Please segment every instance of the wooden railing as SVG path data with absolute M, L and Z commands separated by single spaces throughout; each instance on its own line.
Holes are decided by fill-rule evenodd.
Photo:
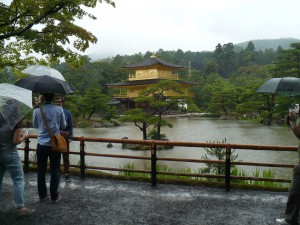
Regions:
M 241 176 L 232 176 L 230 172 L 232 165 L 238 165 L 251 166 L 266 167 L 293 168 L 295 165 L 287 164 L 261 163 L 253 162 L 231 161 L 231 154 L 233 149 L 240 151 L 248 150 L 259 151 L 263 150 L 266 151 L 279 151 L 286 152 L 288 151 L 293 152 L 297 151 L 297 146 L 277 146 L 255 145 L 220 143 L 183 142 L 167 141 L 144 140 L 122 139 L 103 138 L 85 137 L 75 137 L 73 140 L 79 142 L 79 148 L 77 152 L 70 148 L 70 154 L 79 155 L 80 157 L 80 165 L 70 165 L 71 167 L 80 168 L 80 174 L 81 178 L 85 178 L 86 169 L 100 170 L 129 172 L 146 173 L 151 175 L 151 186 L 157 186 L 157 174 L 168 175 L 181 176 L 200 177 L 224 179 L 225 185 L 225 190 L 229 192 L 231 180 L 248 180 L 261 181 L 274 182 L 291 183 L 290 179 Z M 157 146 L 178 146 L 202 148 L 222 148 L 226 149 L 226 160 L 185 159 L 181 158 L 157 157 Z M 106 154 L 90 153 L 85 150 L 85 142 L 100 142 L 111 143 L 134 144 L 148 145 L 151 149 L 151 153 L 149 157 L 143 156 L 136 156 L 113 154 Z M 225 175 L 219 175 L 195 173 L 190 173 L 168 172 L 157 171 L 157 161 L 176 161 L 180 162 L 203 163 L 221 164 L 225 165 Z M 151 160 L 151 170 L 132 169 L 94 166 L 87 166 L 85 162 L 85 156 L 101 157 L 120 158 L 134 159 L 147 160 Z M 29 172 L 29 164 L 35 162 L 30 162 L 29 157 L 29 151 L 36 151 L 36 149 L 29 147 L 30 139 L 26 139 L 24 148 L 19 148 L 19 150 L 24 150 L 24 172 Z M 30 138 L 37 138 L 36 135 L 30 135 Z

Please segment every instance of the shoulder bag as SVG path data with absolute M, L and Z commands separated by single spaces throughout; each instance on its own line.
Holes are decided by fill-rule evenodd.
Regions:
M 65 138 L 60 134 L 54 135 L 51 131 L 50 129 L 44 113 L 43 108 L 44 107 L 40 106 L 40 109 L 43 120 L 46 126 L 48 132 L 50 136 L 51 142 L 51 147 L 54 152 L 66 153 L 67 151 L 67 144 Z

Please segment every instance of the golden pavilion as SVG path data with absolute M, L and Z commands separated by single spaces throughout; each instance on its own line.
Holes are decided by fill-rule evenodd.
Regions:
M 150 86 L 156 84 L 160 81 L 166 79 L 175 81 L 179 83 L 181 87 L 184 91 L 184 95 L 188 96 L 190 94 L 188 90 L 191 86 L 197 85 L 196 83 L 183 81 L 179 79 L 178 74 L 173 74 L 172 71 L 179 70 L 183 68 L 183 66 L 173 64 L 159 59 L 156 55 L 152 55 L 149 59 L 133 64 L 122 67 L 125 69 L 134 71 L 134 73 L 130 74 L 127 81 L 110 84 L 106 84 L 109 87 L 118 89 L 118 93 L 114 94 L 113 98 L 114 98 L 116 102 L 125 101 L 129 103 L 128 100 L 132 100 L 137 97 L 140 91 L 144 90 Z M 170 91 L 165 94 L 168 98 L 176 95 L 175 92 Z

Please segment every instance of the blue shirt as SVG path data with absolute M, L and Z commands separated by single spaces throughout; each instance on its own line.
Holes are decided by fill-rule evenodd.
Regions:
M 71 112 L 69 110 L 63 109 L 66 121 L 66 125 L 65 129 L 62 129 L 62 130 L 67 132 L 69 133 L 69 137 L 67 138 L 72 139 L 73 139 L 73 131 L 72 116 Z
M 66 126 L 66 122 L 64 114 L 62 107 L 48 103 L 47 103 L 43 105 L 43 110 L 44 112 L 50 129 L 53 134 L 59 134 L 60 130 L 64 129 Z M 33 126 L 34 128 L 38 128 L 38 143 L 41 145 L 47 146 L 51 146 L 50 135 L 47 130 L 46 126 L 44 123 L 43 118 L 40 111 L 40 108 L 36 108 L 33 112 Z

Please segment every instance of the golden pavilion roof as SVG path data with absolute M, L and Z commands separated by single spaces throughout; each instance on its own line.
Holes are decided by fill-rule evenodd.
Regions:
M 125 69 L 135 70 L 140 69 L 155 68 L 159 67 L 160 68 L 171 70 L 178 70 L 183 68 L 183 66 L 173 64 L 162 60 L 153 55 L 150 58 L 140 62 L 125 66 L 122 67 Z
M 107 86 L 114 87 L 130 86 L 143 85 L 147 85 L 159 83 L 159 81 L 163 80 L 164 79 L 149 79 L 145 80 L 137 80 L 121 82 L 109 84 L 107 84 Z M 198 85 L 198 83 L 191 82 L 180 80 L 174 80 L 180 84 L 185 85 L 191 86 L 194 85 Z

